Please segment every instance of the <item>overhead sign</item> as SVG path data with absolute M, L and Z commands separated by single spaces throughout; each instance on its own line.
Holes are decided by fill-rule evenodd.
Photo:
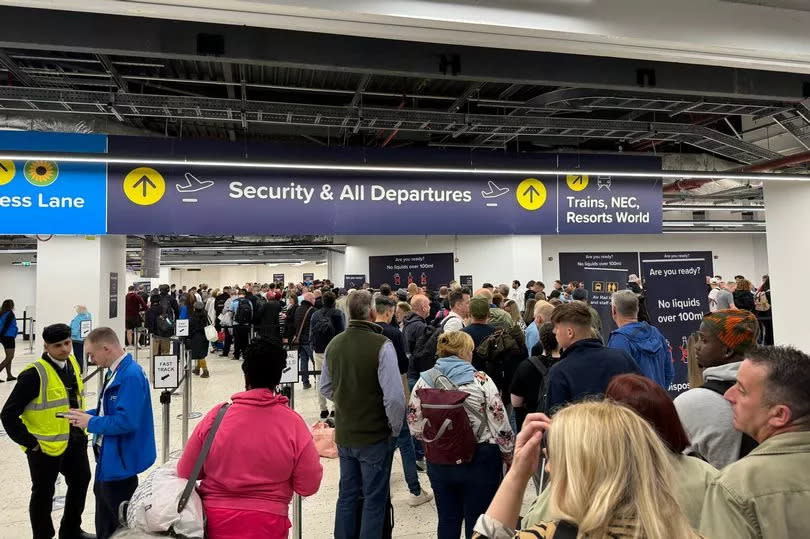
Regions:
M 448 285 L 454 276 L 454 253 L 435 253 L 433 254 L 416 254 L 373 256 L 369 257 L 369 268 L 372 286 L 377 287 L 384 283 L 388 283 L 395 289 L 404 288 L 413 283 L 421 287 L 427 287 L 431 290 L 438 290 L 440 286 Z
M 660 233 L 662 190 L 660 179 L 629 180 L 620 178 L 554 175 L 533 177 L 502 175 L 490 177 L 472 174 L 446 175 L 386 172 L 382 174 L 350 173 L 323 171 L 289 171 L 226 167 L 205 167 L 178 165 L 143 166 L 135 165 L 110 165 L 108 175 L 109 209 L 108 233 L 121 234 L 159 234 L 169 230 L 176 234 L 221 234 L 222 221 L 209 219 L 211 210 L 234 217 L 227 220 L 227 233 L 262 235 L 271 230 L 277 234 L 379 234 L 379 223 L 385 222 L 388 234 L 563 234 Z M 660 159 L 630 156 L 566 155 L 543 155 L 517 159 L 506 157 L 473 165 L 540 169 L 577 168 L 660 170 Z M 110 154 L 202 156 L 225 155 L 244 159 L 244 152 L 227 145 L 210 146 L 197 141 L 173 141 L 168 149 L 163 141 L 130 137 L 109 137 Z M 362 163 L 390 165 L 397 160 L 412 164 L 416 154 L 366 152 L 361 156 L 332 150 L 257 148 L 251 153 L 269 159 Z M 443 154 L 418 154 L 420 161 L 435 166 L 452 165 Z
M 646 301 L 651 323 L 659 329 L 668 341 L 674 368 L 674 378 L 668 389 L 675 396 L 689 389 L 687 344 L 689 336 L 699 329 L 704 313 L 709 311 L 705 277 L 713 274 L 713 263 L 712 252 L 649 252 L 641 253 L 641 277 L 644 281 Z
M 159 356 L 155 355 L 152 359 L 154 367 L 153 371 L 154 373 L 153 387 L 156 389 L 173 389 L 179 386 L 179 364 L 177 356 Z
M 0 160 L 0 234 L 102 234 L 106 232 L 106 168 L 104 164 L 58 162 L 42 160 L 20 161 Z M 87 135 L 22 131 L 0 131 L 0 148 L 7 151 L 12 150 L 47 152 L 105 153 L 106 149 L 106 137 L 101 135 Z
M 303 281 L 306 282 L 310 282 L 314 281 L 314 273 L 303 273 Z

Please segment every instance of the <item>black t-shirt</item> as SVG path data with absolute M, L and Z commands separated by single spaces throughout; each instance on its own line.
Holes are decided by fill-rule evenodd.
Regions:
M 538 398 L 541 386 L 545 384 L 545 379 L 540 372 L 530 360 L 527 359 L 520 362 L 515 372 L 510 389 L 510 393 L 524 398 L 524 402 L 523 407 L 515 409 L 516 421 L 519 429 L 528 413 L 532 413 L 540 409 Z M 539 356 L 541 360 L 549 370 L 552 364 L 559 359 L 554 359 L 549 356 Z

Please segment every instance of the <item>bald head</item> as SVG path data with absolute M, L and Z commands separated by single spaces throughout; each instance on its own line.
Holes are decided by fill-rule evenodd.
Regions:
M 491 302 L 493 296 L 493 292 L 490 290 L 486 288 L 481 288 L 475 292 L 474 296 L 479 297 L 484 297 L 488 299 Z
M 412 310 L 424 318 L 428 318 L 427 317 L 430 311 L 430 301 L 426 296 L 421 294 L 417 294 L 411 298 L 410 303 Z

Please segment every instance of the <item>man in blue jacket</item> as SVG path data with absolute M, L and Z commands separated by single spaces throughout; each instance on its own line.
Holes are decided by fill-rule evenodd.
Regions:
M 639 303 L 638 296 L 631 290 L 624 290 L 613 293 L 612 298 L 612 316 L 618 327 L 610 336 L 608 347 L 625 351 L 635 360 L 642 374 L 659 384 L 663 389 L 667 390 L 674 376 L 674 369 L 671 355 L 667 341 L 658 329 L 646 323 L 638 321 Z
M 97 461 L 94 488 L 96 500 L 96 534 L 99 539 L 108 539 L 118 528 L 118 509 L 121 502 L 130 499 L 138 484 L 137 474 L 146 470 L 155 462 L 156 454 L 152 409 L 149 383 L 143 370 L 122 347 L 116 334 L 111 328 L 101 327 L 94 330 L 85 338 L 85 350 L 97 365 L 108 369 L 97 408 L 86 411 L 72 410 L 67 414 L 71 424 L 85 429 L 93 435 L 93 447 Z

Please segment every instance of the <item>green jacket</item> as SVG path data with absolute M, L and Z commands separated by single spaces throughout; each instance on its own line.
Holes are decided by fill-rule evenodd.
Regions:
M 810 537 L 810 432 L 789 432 L 774 436 L 766 440 L 744 458 L 724 468 L 719 477 L 712 483 L 707 491 L 702 510 L 700 530 L 709 538 L 736 538 L 790 539 Z
M 672 454 L 671 462 L 673 467 L 675 487 L 674 494 L 683 512 L 693 527 L 697 530 L 701 515 L 702 501 L 708 487 L 719 473 L 714 467 L 702 460 L 688 456 Z M 523 519 L 522 524 L 524 528 L 538 524 L 543 521 L 550 521 L 556 519 L 551 515 L 550 502 L 550 489 L 546 488 L 540 494 Z

